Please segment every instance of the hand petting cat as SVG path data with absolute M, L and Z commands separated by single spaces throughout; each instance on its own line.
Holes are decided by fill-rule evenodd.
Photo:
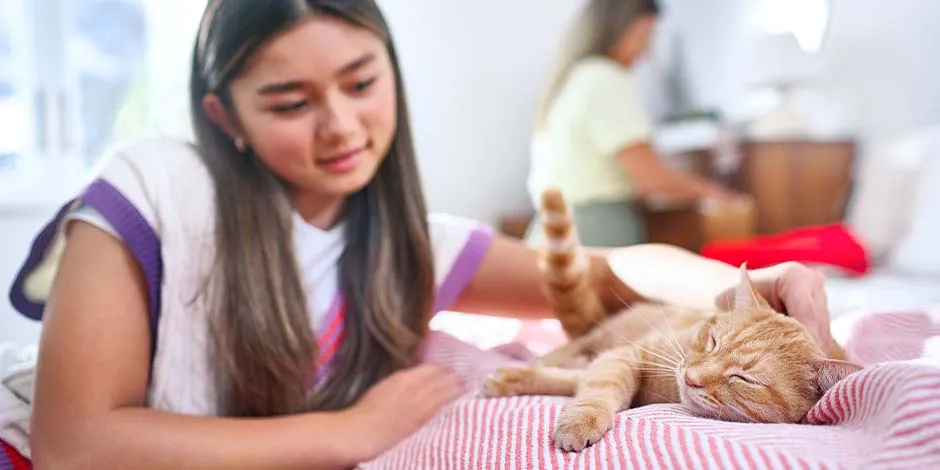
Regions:
M 699 308 L 728 308 L 732 301 L 739 269 L 719 261 L 704 259 L 678 247 L 661 244 L 645 244 L 615 249 L 589 249 L 593 255 L 607 260 L 609 267 L 605 283 L 598 283 L 598 293 L 605 307 L 613 314 L 627 304 L 640 300 L 652 300 L 671 305 Z M 786 314 L 805 326 L 819 346 L 828 354 L 845 355 L 832 339 L 824 276 L 817 271 L 797 262 L 788 262 L 769 267 L 750 270 L 749 274 L 757 290 L 775 310 Z
M 838 344 L 833 341 L 830 330 L 830 321 L 824 275 L 797 262 L 789 262 L 771 267 L 753 270 L 751 274 L 755 288 L 776 311 L 784 313 L 801 323 L 806 327 L 813 338 L 825 353 L 845 360 L 844 354 Z M 718 307 L 724 309 L 731 306 L 734 296 L 734 289 L 730 288 L 721 294 L 716 301 Z

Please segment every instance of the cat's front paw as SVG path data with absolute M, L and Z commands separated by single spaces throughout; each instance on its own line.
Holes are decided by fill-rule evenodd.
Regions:
M 592 406 L 575 405 L 563 412 L 555 429 L 554 436 L 555 445 L 560 449 L 571 452 L 578 452 L 596 443 L 611 429 L 614 417 L 609 413 L 598 407 Z
M 525 394 L 531 385 L 536 375 L 535 369 L 531 366 L 511 366 L 498 369 L 491 374 L 485 381 L 482 388 L 483 395 L 487 397 L 504 397 Z

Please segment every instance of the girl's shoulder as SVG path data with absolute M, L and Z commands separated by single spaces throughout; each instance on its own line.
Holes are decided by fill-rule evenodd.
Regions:
M 134 178 L 143 183 L 167 177 L 181 177 L 186 179 L 207 174 L 196 146 L 183 140 L 164 138 L 148 138 L 131 140 L 120 143 L 111 148 L 99 161 L 93 173 L 99 178 L 116 178 L 121 172 L 130 170 L 135 173 Z
M 611 59 L 601 56 L 588 56 L 574 63 L 569 73 L 569 82 L 574 86 L 594 87 L 599 86 L 616 86 L 619 84 L 628 84 L 633 82 L 633 74 L 629 69 Z
M 91 183 L 78 198 L 83 204 L 102 205 L 111 213 L 110 206 L 115 204 L 129 206 L 157 230 L 167 222 L 167 218 L 173 218 L 186 212 L 208 209 L 212 201 L 212 184 L 210 176 L 196 147 L 186 141 L 162 138 L 164 139 L 141 139 L 124 142 L 111 149 L 98 164 Z
M 440 212 L 429 213 L 429 232 L 434 259 L 436 294 L 435 311 L 445 310 L 453 304 L 475 275 L 491 245 L 495 232 L 492 227 L 473 219 Z
M 211 230 L 214 200 L 211 181 L 197 150 L 186 142 L 167 139 L 148 139 L 124 142 L 111 149 L 97 164 L 87 185 L 58 209 L 33 240 L 26 260 L 17 273 L 9 296 L 15 308 L 30 318 L 40 319 L 66 243 L 65 226 L 76 219 L 89 223 L 113 235 L 127 246 L 142 268 L 150 286 L 159 286 L 163 263 L 162 243 L 168 234 L 198 235 Z

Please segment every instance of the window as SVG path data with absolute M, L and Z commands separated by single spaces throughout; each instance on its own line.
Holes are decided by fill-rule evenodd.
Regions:
M 9 171 L 14 166 L 16 156 L 29 151 L 30 143 L 34 141 L 33 128 L 28 124 L 33 120 L 29 101 L 33 93 L 30 86 L 31 80 L 26 58 L 32 55 L 28 49 L 26 30 L 21 19 L 25 17 L 25 0 L 0 0 L 0 130 L 0 172 Z
M 92 166 L 109 145 L 119 140 L 157 134 L 182 134 L 188 127 L 186 108 L 189 61 L 193 40 L 206 0 L 0 0 L 0 130 L 0 204 L 61 202 L 64 197 L 74 194 Z M 58 194 L 50 194 L 50 189 L 58 189 Z

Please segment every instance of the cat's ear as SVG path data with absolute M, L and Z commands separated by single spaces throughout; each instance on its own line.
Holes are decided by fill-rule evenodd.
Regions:
M 735 289 L 733 306 L 735 310 L 752 310 L 758 308 L 771 308 L 762 295 L 758 292 L 750 278 L 747 268 L 746 262 L 740 266 L 740 276 L 738 284 Z
M 863 366 L 847 361 L 832 359 L 818 359 L 812 363 L 814 378 L 818 391 L 822 394 L 826 392 L 836 384 L 851 374 L 862 370 Z

